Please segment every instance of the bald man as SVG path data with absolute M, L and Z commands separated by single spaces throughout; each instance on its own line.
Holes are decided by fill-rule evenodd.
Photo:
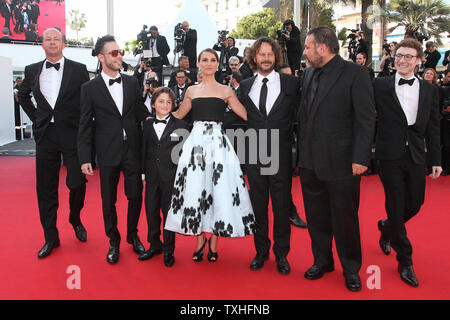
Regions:
M 185 37 L 184 46 L 184 55 L 188 57 L 189 59 L 189 63 L 191 68 L 197 68 L 197 34 L 196 30 L 190 28 L 190 26 L 188 22 L 183 20 L 182 24 L 186 33 Z
M 45 244 L 38 253 L 38 258 L 43 258 L 51 254 L 52 250 L 60 246 L 59 234 L 56 225 L 58 205 L 59 174 L 62 156 L 63 162 L 67 169 L 66 184 L 70 191 L 69 198 L 69 204 L 70 210 L 69 221 L 73 226 L 77 239 L 83 242 L 87 239 L 86 231 L 80 220 L 80 213 L 84 205 L 86 187 L 85 184 L 87 180 L 81 171 L 77 153 L 77 139 L 80 114 L 80 86 L 90 79 L 85 65 L 65 58 L 62 53 L 65 46 L 61 32 L 53 27 L 43 33 L 42 47 L 46 56 L 45 60 L 29 65 L 25 69 L 25 77 L 19 90 L 18 95 L 20 104 L 33 123 L 33 131 L 36 144 L 36 186 L 40 220 L 44 230 Z M 36 107 L 31 100 L 31 92 L 37 103 Z

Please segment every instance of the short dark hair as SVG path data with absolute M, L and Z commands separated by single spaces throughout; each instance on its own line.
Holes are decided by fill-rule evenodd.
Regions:
M 323 26 L 321 26 L 310 30 L 307 34 L 307 36 L 312 35 L 314 36 L 314 40 L 316 44 L 325 44 L 325 46 L 329 49 L 330 53 L 337 54 L 339 53 L 339 43 L 337 37 L 335 33 L 331 28 Z
M 250 49 L 249 60 L 248 62 L 251 68 L 251 69 L 256 70 L 257 66 L 255 61 L 256 55 L 260 48 L 263 42 L 264 43 L 268 43 L 272 48 L 273 53 L 274 51 L 275 57 L 275 65 L 273 69 L 278 70 L 280 65 L 283 63 L 283 58 L 281 48 L 277 41 L 271 38 L 267 37 L 259 37 L 253 44 Z
M 407 39 L 403 39 L 398 45 L 397 44 L 396 51 L 400 48 L 403 47 L 415 49 L 417 53 L 417 57 L 421 60 L 424 56 L 424 52 L 422 50 L 422 44 L 415 39 L 413 38 L 405 38 Z
M 242 74 L 238 71 L 236 71 L 231 74 L 233 79 L 235 79 L 238 83 L 242 83 L 240 82 L 244 79 L 243 78 Z
M 236 39 L 230 36 L 228 36 L 227 39 L 232 39 L 233 41 L 233 46 L 235 46 L 236 41 L 234 40 Z
M 357 55 L 361 54 L 364 58 L 365 59 L 367 60 L 367 54 L 364 52 L 359 52 Z
M 98 38 L 94 47 L 94 51 L 95 55 L 101 54 L 103 50 L 106 43 L 110 42 L 114 42 L 116 41 L 114 36 L 110 35 L 105 35 L 105 36 Z
M 149 30 L 154 30 L 158 31 L 158 28 L 155 26 L 151 26 Z
M 285 64 L 281 64 L 279 68 L 279 70 L 287 68 L 291 68 L 290 67 L 288 64 L 284 63 Z
M 184 59 L 189 59 L 189 57 L 185 56 L 180 56 L 178 59 L 178 63 L 182 61 Z
M 170 88 L 166 87 L 159 87 L 152 93 L 151 100 L 151 106 L 153 107 L 155 103 L 158 96 L 164 93 L 167 93 L 172 101 L 172 110 L 176 105 L 175 106 L 176 101 L 176 97 L 174 93 Z
M 188 75 L 186 71 L 181 69 L 179 69 L 177 70 L 175 75 L 179 75 L 177 74 L 181 72 L 183 73 L 184 73 L 184 74 L 187 78 Z

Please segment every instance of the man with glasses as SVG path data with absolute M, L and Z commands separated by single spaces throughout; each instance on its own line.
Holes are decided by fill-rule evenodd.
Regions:
M 45 52 L 46 59 L 40 62 L 29 65 L 25 69 L 25 77 L 18 91 L 19 102 L 25 112 L 33 123 L 33 131 L 36 144 L 36 187 L 40 219 L 44 230 L 45 244 L 38 253 L 38 258 L 43 258 L 51 254 L 52 250 L 60 246 L 59 234 L 56 223 L 58 206 L 59 173 L 61 164 L 61 154 L 67 170 L 66 186 L 70 189 L 69 200 L 70 213 L 69 220 L 74 229 L 77 239 L 83 242 L 87 241 L 87 233 L 80 219 L 80 213 L 84 205 L 86 186 L 86 179 L 80 169 L 77 151 L 77 139 L 80 114 L 80 86 L 90 79 L 85 65 L 68 59 L 63 56 L 63 50 L 65 46 L 61 32 L 53 27 L 43 32 L 42 48 Z M 36 107 L 31 100 L 31 92 L 36 100 Z
M 140 95 L 137 78 L 120 73 L 124 51 L 120 49 L 113 36 L 107 35 L 98 39 L 95 45 L 94 50 L 102 66 L 102 73 L 81 87 L 81 114 L 79 130 L 78 149 L 82 172 L 87 175 L 94 175 L 91 157 L 94 147 L 98 160 L 102 201 L 103 216 L 106 234 L 110 240 L 110 245 L 107 256 L 107 262 L 111 264 L 117 263 L 119 256 L 120 235 L 117 225 L 117 214 L 116 210 L 117 190 L 120 173 L 123 172 L 125 194 L 128 200 L 127 233 L 127 242 L 132 244 L 134 251 L 138 254 L 144 253 L 145 249 L 139 239 L 137 227 L 142 204 L 142 184 L 140 172 L 140 122 L 149 117 L 150 113 L 144 104 Z
M 408 38 L 401 41 L 398 46 L 395 56 L 395 66 L 397 71 L 394 76 L 379 78 L 375 79 L 373 83 L 377 114 L 377 132 L 375 148 L 375 156 L 379 161 L 379 175 L 384 188 L 387 219 L 378 221 L 378 228 L 381 232 L 379 243 L 384 254 L 389 255 L 391 247 L 397 252 L 398 271 L 402 280 L 410 286 L 417 287 L 418 281 L 412 266 L 412 246 L 407 236 L 405 223 L 417 214 L 424 202 L 425 190 L 425 169 L 427 165 L 432 167 L 431 178 L 438 178 L 442 172 L 440 146 L 438 88 L 419 78 L 414 74 L 415 68 L 419 65 L 424 55 L 421 44 L 416 40 Z

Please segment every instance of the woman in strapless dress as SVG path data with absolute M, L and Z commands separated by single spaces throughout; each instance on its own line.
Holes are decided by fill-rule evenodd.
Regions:
M 231 88 L 220 84 L 215 80 L 214 75 L 219 65 L 219 59 L 215 50 L 205 49 L 199 54 L 198 65 L 203 74 L 203 80 L 201 84 L 192 86 L 187 89 L 182 105 L 172 116 L 183 119 L 192 108 L 191 116 L 194 123 L 192 131 L 184 143 L 178 164 L 171 203 L 166 222 L 165 229 L 185 235 L 197 235 L 197 246 L 192 259 L 197 262 L 202 261 L 206 241 L 209 245 L 208 258 L 209 262 L 214 262 L 218 259 L 217 248 L 217 242 L 218 236 L 227 237 L 243 237 L 254 233 L 255 227 L 254 215 L 249 195 L 238 158 L 222 127 L 225 110 L 227 104 L 240 117 L 247 121 L 247 113 L 245 108 L 240 102 Z M 210 233 L 212 237 L 208 241 L 205 233 Z

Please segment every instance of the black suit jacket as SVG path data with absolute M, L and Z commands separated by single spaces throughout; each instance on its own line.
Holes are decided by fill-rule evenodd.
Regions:
M 247 79 L 252 77 L 254 74 L 249 65 L 247 62 L 245 62 L 240 66 L 239 71 L 243 77 L 243 79 Z
M 183 91 L 181 94 L 177 84 L 169 88 L 174 92 L 176 99 L 176 101 L 180 102 L 184 100 L 184 96 L 188 87 L 187 85 L 184 86 Z
M 157 50 L 162 60 L 163 65 L 169 65 L 169 62 L 167 56 L 170 51 L 170 49 L 166 39 L 164 36 L 158 35 L 157 37 L 156 44 Z
M 181 142 L 183 142 L 182 137 L 174 131 L 178 129 L 185 129 L 189 131 L 190 127 L 185 121 L 176 118 L 172 116 L 168 122 L 160 140 L 158 138 L 154 128 L 154 119 L 151 119 L 144 122 L 143 129 L 143 151 L 142 155 L 144 172 L 146 173 L 146 181 L 150 183 L 166 182 L 172 184 L 174 180 L 177 168 L 177 163 L 174 163 L 171 156 L 173 148 Z M 172 140 L 171 134 L 175 137 L 176 133 L 179 138 Z M 181 154 L 181 145 L 179 150 Z
M 196 69 L 190 68 L 189 67 L 188 73 L 187 71 L 188 77 L 191 81 L 191 84 L 188 86 L 193 85 L 194 85 L 197 80 L 197 73 Z M 168 87 L 171 87 L 176 85 L 177 84 L 176 79 L 176 75 L 179 70 L 176 70 L 171 73 L 170 78 L 168 85 Z
M 65 58 L 64 67 L 61 85 L 54 109 L 52 109 L 48 102 L 40 91 L 40 83 L 39 79 L 45 60 L 25 67 L 25 76 L 18 92 L 19 102 L 25 112 L 33 123 L 33 132 L 36 143 L 40 142 L 53 116 L 57 132 L 61 138 L 60 141 L 65 148 L 72 149 L 77 149 L 77 144 L 78 128 L 80 116 L 80 86 L 89 80 L 89 75 L 85 65 Z M 31 94 L 32 92 L 37 104 L 36 107 L 31 100 Z
M 185 36 L 184 49 L 184 55 L 188 57 L 191 65 L 191 67 L 195 67 L 195 62 L 197 58 L 197 34 L 196 30 L 192 29 L 189 29 Z M 194 64 L 191 63 L 194 62 Z
M 306 96 L 311 87 L 314 68 L 308 68 L 305 73 L 302 91 L 302 101 L 298 115 L 298 149 L 299 167 L 307 167 L 311 165 L 319 179 L 327 181 L 344 179 L 352 177 L 352 163 L 368 166 L 373 139 L 375 120 L 375 108 L 372 87 L 367 68 L 348 61 L 344 61 L 339 55 L 328 63 L 334 63 L 333 71 L 329 73 L 326 79 L 321 78 L 314 102 L 309 111 Z
M 424 69 L 429 68 L 437 69 L 436 68 L 436 67 L 441 57 L 441 55 L 438 51 L 437 49 L 430 53 L 428 51 L 424 51 L 424 54 L 426 58 L 426 62 L 424 64 Z
M 260 129 L 279 129 L 279 152 L 280 162 L 279 173 L 291 174 L 292 164 L 292 159 L 293 127 L 292 123 L 300 101 L 300 84 L 299 79 L 292 76 L 280 73 L 280 81 L 281 91 L 273 106 L 267 116 L 264 116 L 249 96 L 250 91 L 256 78 L 256 75 L 251 78 L 243 80 L 240 84 L 238 92 L 241 103 L 246 107 L 247 113 L 247 129 L 254 129 L 259 132 Z M 271 151 L 270 143 L 269 144 L 269 155 Z M 257 138 L 259 149 L 259 135 Z M 270 131 L 269 134 L 268 142 L 270 142 Z
M 384 160 L 395 160 L 401 158 L 405 151 L 407 141 L 412 160 L 417 164 L 427 164 L 431 166 L 440 166 L 441 162 L 440 141 L 439 106 L 439 95 L 438 88 L 431 84 L 423 80 L 415 79 L 420 81 L 419 103 L 416 122 L 413 126 L 408 126 L 407 120 L 399 101 L 395 89 L 395 76 L 376 78 L 373 83 L 377 114 L 377 121 L 376 150 L 375 155 L 377 159 Z
M 115 166 L 119 164 L 122 156 L 123 138 L 123 131 L 125 130 L 127 140 L 134 155 L 137 165 L 139 165 L 140 157 L 140 125 L 143 120 L 150 115 L 149 111 L 144 104 L 139 93 L 139 88 L 136 77 L 121 74 L 123 85 L 123 110 L 121 115 L 101 75 L 83 85 L 81 89 L 81 114 L 79 130 L 78 149 L 80 164 L 91 162 L 91 156 L 94 144 L 96 147 L 96 153 L 98 157 L 98 164 L 101 166 Z

